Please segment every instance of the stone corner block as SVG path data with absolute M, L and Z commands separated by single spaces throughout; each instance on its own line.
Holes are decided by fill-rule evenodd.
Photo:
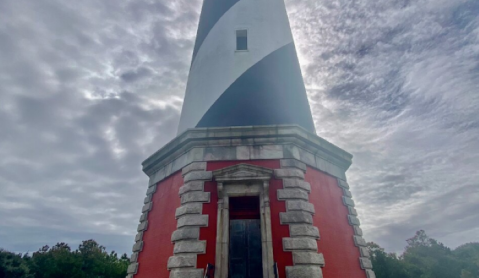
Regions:
M 348 221 L 351 226 L 359 226 L 360 224 L 360 220 L 356 217 L 352 215 L 348 215 Z
M 145 212 L 140 216 L 140 218 L 139 222 L 143 222 L 149 219 L 147 219 L 148 217 L 148 212 L 149 211 Z
M 297 178 L 304 179 L 304 173 L 302 170 L 294 168 L 286 168 L 284 169 L 275 169 L 274 171 L 274 175 L 277 179 L 288 178 Z
M 179 268 L 181 269 L 176 269 L 171 271 L 170 274 L 169 278 L 203 278 L 203 269 L 183 269 Z
M 372 269 L 372 264 L 369 258 L 361 257 L 358 259 L 360 260 L 361 268 L 364 269 Z
M 317 242 L 315 239 L 309 238 L 283 238 L 283 247 L 284 251 L 317 251 Z
M 136 274 L 138 269 L 138 263 L 132 263 L 128 266 L 127 271 L 127 273 L 130 274 Z
M 207 166 L 207 163 L 205 162 L 194 162 L 186 166 L 182 169 L 182 175 L 184 176 L 189 173 L 193 171 L 205 171 Z
M 190 254 L 186 255 L 179 255 L 171 256 L 168 260 L 167 267 L 168 269 L 181 268 L 194 268 L 196 267 L 197 259 L 197 255 L 195 254 Z
M 182 186 L 181 186 L 179 190 L 179 194 L 180 196 L 184 194 L 185 193 L 192 191 L 204 191 L 204 181 L 191 181 L 187 183 L 186 183 Z
M 369 249 L 366 247 L 359 247 L 360 251 L 361 257 L 364 257 L 369 258 L 370 256 Z
M 320 234 L 318 228 L 312 225 L 306 224 L 300 224 L 298 225 L 289 225 L 290 235 L 292 237 L 311 237 L 317 240 L 320 238 Z
M 352 192 L 351 194 L 350 190 L 343 188 L 342 187 L 343 195 L 347 197 L 352 198 Z
M 354 201 L 350 198 L 344 196 L 342 197 L 343 203 L 346 206 L 354 207 L 355 205 Z
M 315 278 L 321 278 L 323 277 L 321 267 L 319 266 L 304 265 L 300 265 L 298 266 L 287 266 L 286 269 L 286 277 L 289 278 L 304 278 L 308 277 Z
M 298 189 L 278 189 L 277 192 L 277 196 L 278 200 L 298 199 L 304 200 L 307 201 L 309 200 L 309 196 L 308 193 L 302 190 Z
M 367 245 L 366 241 L 360 236 L 353 236 L 354 242 L 354 244 L 358 247 L 366 247 Z
M 299 211 L 291 211 L 287 212 L 280 212 L 280 222 L 282 225 L 289 224 L 312 224 L 313 222 L 312 216 L 310 213 Z
M 199 238 L 199 234 L 200 228 L 198 227 L 187 227 L 180 229 L 173 232 L 171 237 L 171 241 L 174 242 L 182 240 L 198 240 Z
M 307 169 L 307 168 L 306 164 L 295 159 L 282 159 L 280 160 L 281 168 L 297 168 L 305 172 Z
M 302 200 L 287 200 L 286 203 L 286 210 L 289 211 L 304 211 L 313 214 L 315 213 L 315 209 L 313 204 Z
M 307 191 L 308 193 L 311 192 L 311 184 L 303 180 L 297 179 L 286 178 L 284 179 L 283 180 L 283 188 L 298 188 Z
M 152 198 L 152 195 L 147 195 L 144 199 L 144 204 L 151 202 Z
M 192 226 L 207 227 L 208 225 L 208 215 L 186 215 L 178 219 L 177 224 L 177 229 L 188 226 Z
M 145 222 L 142 222 L 138 225 L 137 230 L 137 232 L 146 231 L 148 226 L 148 221 L 143 221 Z
M 354 216 L 358 216 L 357 210 L 355 208 L 348 206 L 348 210 L 349 214 Z
M 181 217 L 182 216 L 190 214 L 201 214 L 203 205 L 202 203 L 188 203 L 184 205 L 177 208 L 175 214 L 175 216 L 177 219 Z
M 210 192 L 194 191 L 183 194 L 181 197 L 181 204 L 192 203 L 192 202 L 209 203 L 210 201 Z
M 154 185 L 150 187 L 147 189 L 146 195 L 151 195 L 155 193 L 157 188 L 157 185 Z
M 148 212 L 152 209 L 152 205 L 153 203 L 151 202 L 149 202 L 145 204 L 144 205 L 142 208 L 142 213 Z
M 143 248 L 143 241 L 139 241 L 135 243 L 132 248 L 132 252 L 141 252 Z
M 135 242 L 141 241 L 143 237 L 143 232 L 138 232 L 135 237 Z
M 133 252 L 130 258 L 130 262 L 133 263 L 137 262 L 139 253 L 138 252 L 134 252 L 134 254 Z
M 179 241 L 175 243 L 174 248 L 174 254 L 191 253 L 193 253 L 202 254 L 206 252 L 206 241 L 192 240 L 194 241 Z
M 291 254 L 293 254 L 293 259 L 294 265 L 304 265 L 302 264 L 311 265 L 318 265 L 322 267 L 326 266 L 325 265 L 325 262 L 323 254 L 314 252 L 299 252 L 295 251 Z
M 190 181 L 197 180 L 208 181 L 212 180 L 212 172 L 210 171 L 192 171 L 194 172 L 190 172 L 184 176 L 184 182 L 186 183 Z
M 354 230 L 354 234 L 358 236 L 362 236 L 363 234 L 363 233 L 362 229 L 358 226 L 353 226 Z
M 343 188 L 345 189 L 349 189 L 350 187 L 348 183 L 344 180 L 340 179 L 338 179 L 338 185 Z

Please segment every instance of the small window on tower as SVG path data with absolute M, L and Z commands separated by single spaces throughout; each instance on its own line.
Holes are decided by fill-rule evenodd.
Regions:
M 248 49 L 247 30 L 237 30 L 236 33 L 236 50 L 241 51 L 249 50 Z

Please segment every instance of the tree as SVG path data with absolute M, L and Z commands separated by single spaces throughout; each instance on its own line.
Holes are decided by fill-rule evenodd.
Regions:
M 447 278 L 460 277 L 461 273 L 461 268 L 458 259 L 454 257 L 451 249 L 434 239 L 428 237 L 424 230 L 419 230 L 415 236 L 407 240 L 408 244 L 402 256 L 405 263 L 406 263 L 410 273 L 416 275 L 413 277 L 424 278 Z
M 374 270 L 378 278 L 479 278 L 479 243 L 469 243 L 452 250 L 436 240 L 428 236 L 424 230 L 420 230 L 411 238 L 406 240 L 407 245 L 403 254 L 399 257 L 393 253 L 387 253 L 378 244 L 371 242 L 367 244 L 370 252 Z
M 126 275 L 126 271 L 129 263 L 129 259 L 125 253 L 120 259 L 116 252 L 107 253 L 105 247 L 92 240 L 86 240 L 80 244 L 78 250 L 74 251 L 65 243 L 57 243 L 54 247 L 45 246 L 34 252 L 29 263 L 30 268 L 35 275 L 34 278 L 61 278 L 65 277 L 74 278 L 124 278 Z
M 77 278 L 83 277 L 81 273 L 81 260 L 71 252 L 71 248 L 65 243 L 57 243 L 54 247 L 44 246 L 38 251 L 33 253 L 31 262 L 30 263 L 30 268 L 35 274 L 35 278 L 60 278 L 65 277 L 68 273 L 68 277 Z
M 453 252 L 454 255 L 460 262 L 462 270 L 461 271 L 461 278 L 474 278 L 479 277 L 479 243 L 467 243 L 456 248 Z
M 22 257 L 22 254 L 17 254 L 0 249 L 0 278 L 28 278 L 33 277 L 29 272 L 28 266 L 25 263 Z
M 416 278 L 409 274 L 404 262 L 398 259 L 395 253 L 386 253 L 384 249 L 377 244 L 373 242 L 368 242 L 368 248 L 370 253 L 371 259 L 373 265 L 373 269 L 377 277 L 386 278 Z

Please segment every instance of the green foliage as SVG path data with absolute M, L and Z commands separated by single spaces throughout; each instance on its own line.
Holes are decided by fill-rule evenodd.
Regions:
M 24 278 L 29 277 L 27 278 L 34 277 L 30 273 L 27 265 L 25 260 L 22 258 L 22 254 L 15 254 L 2 249 L 0 249 L 0 278 L 8 277 L 9 278 Z
M 124 254 L 119 258 L 116 252 L 107 253 L 104 246 L 99 245 L 95 240 L 87 240 L 82 242 L 77 250 L 73 251 L 66 243 L 57 243 L 54 247 L 44 246 L 30 256 L 13 253 L 0 249 L 0 278 L 62 278 L 66 277 L 75 278 L 125 278 L 129 260 L 128 256 Z
M 386 253 L 383 248 L 375 243 L 371 242 L 368 245 L 371 257 L 371 260 L 373 264 L 375 273 L 377 277 L 392 278 L 413 278 L 415 277 L 408 272 L 404 262 L 397 257 L 395 253 Z
M 415 236 L 407 240 L 407 245 L 403 254 L 399 257 L 393 253 L 387 253 L 378 245 L 372 242 L 367 244 L 371 254 L 371 260 L 373 264 L 373 268 L 378 278 L 479 278 L 479 243 L 469 243 L 452 250 L 436 240 L 428 237 L 424 230 L 419 230 Z
M 86 240 L 79 245 L 78 249 L 73 251 L 66 243 L 57 243 L 54 247 L 44 246 L 30 256 L 12 253 L 0 248 L 0 278 L 62 278 L 66 277 L 75 278 L 124 278 L 129 264 L 129 257 L 124 253 L 120 258 L 114 251 L 107 253 L 104 247 L 93 240 Z M 368 243 L 371 259 L 377 278 L 479 278 L 479 243 L 468 243 L 460 246 L 453 251 L 436 240 L 428 237 L 424 230 L 419 230 L 415 236 L 407 240 L 407 245 L 403 254 L 399 257 L 394 253 L 387 253 L 377 244 L 372 242 Z

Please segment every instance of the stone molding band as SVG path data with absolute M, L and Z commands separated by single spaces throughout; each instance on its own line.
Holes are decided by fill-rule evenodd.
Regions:
M 353 228 L 354 232 L 353 240 L 356 247 L 358 247 L 360 254 L 359 260 L 361 268 L 365 271 L 367 278 L 376 278 L 374 271 L 372 269 L 372 264 L 370 260 L 370 256 L 366 241 L 362 237 L 363 233 L 360 227 L 360 222 L 358 218 L 357 219 L 358 214 L 355 208 L 354 209 L 355 204 L 352 199 L 352 195 L 349 189 L 349 184 L 344 180 L 338 179 L 338 186 L 342 189 L 343 193 L 342 199 L 343 203 L 348 209 L 349 214 L 348 215 L 347 220 Z
M 280 223 L 283 225 L 289 225 L 290 233 L 290 237 L 283 238 L 283 250 L 292 252 L 294 266 L 286 266 L 286 278 L 301 277 L 322 277 L 322 272 L 321 267 L 325 267 L 325 261 L 322 253 L 318 253 L 317 241 L 320 238 L 319 229 L 313 225 L 312 215 L 315 213 L 314 205 L 309 202 L 309 194 L 311 191 L 311 185 L 304 180 L 304 174 L 307 168 L 305 163 L 299 161 L 294 159 L 281 159 L 281 169 L 274 169 L 275 178 L 283 180 L 283 189 L 278 189 L 277 194 L 278 200 L 286 202 L 286 212 L 280 212 Z
M 297 125 L 271 125 L 269 126 L 246 126 L 234 127 L 202 128 L 189 129 L 171 141 L 143 162 L 143 170 L 150 178 L 149 184 L 153 185 L 194 162 L 247 160 L 268 159 L 292 159 L 346 181 L 345 173 L 351 164 L 352 155 L 314 134 Z

